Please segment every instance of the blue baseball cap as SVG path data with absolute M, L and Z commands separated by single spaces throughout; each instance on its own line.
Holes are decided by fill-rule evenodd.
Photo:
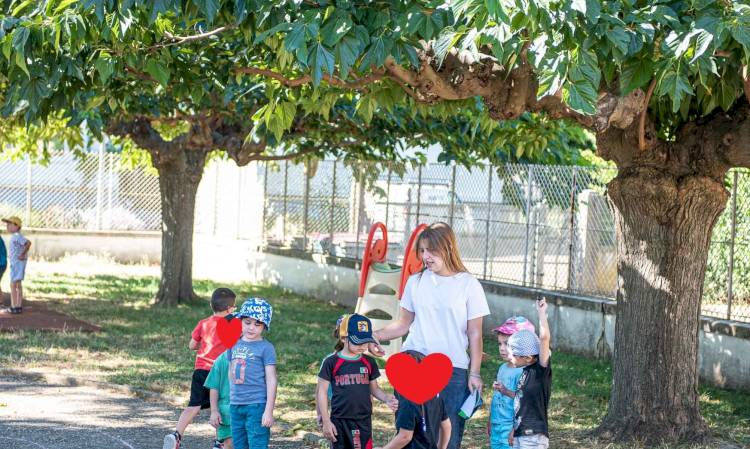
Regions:
M 340 329 L 346 329 L 346 334 L 350 342 L 357 345 L 376 342 L 372 335 L 372 325 L 370 319 L 360 314 L 353 314 L 343 317 Z

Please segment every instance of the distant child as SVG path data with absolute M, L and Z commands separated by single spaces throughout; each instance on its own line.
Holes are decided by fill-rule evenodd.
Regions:
M 396 425 L 398 432 L 390 442 L 381 449 L 446 449 L 450 440 L 451 422 L 447 414 L 443 400 L 439 395 L 423 404 L 419 405 L 397 394 L 399 402 L 396 414 Z M 424 354 L 409 349 L 406 353 L 420 363 L 424 358 Z
M 342 334 L 341 325 L 343 321 L 348 315 L 344 314 L 338 318 L 333 332 L 333 336 L 336 341 L 333 352 L 326 355 L 321 363 L 319 370 L 319 372 L 327 358 L 343 350 L 345 346 L 344 341 L 341 337 L 346 337 L 346 329 L 343 330 L 343 336 Z M 322 416 L 316 402 L 317 425 L 322 431 Z M 329 405 L 332 395 L 332 387 L 329 383 L 327 394 Z M 317 403 L 318 384 L 316 384 L 315 397 Z
M 545 449 L 549 447 L 548 412 L 552 378 L 550 340 L 550 331 L 547 318 L 547 301 L 543 298 L 536 302 L 539 316 L 539 338 L 534 332 L 524 329 L 513 334 L 508 341 L 510 357 L 510 362 L 515 366 L 523 369 L 518 385 L 514 400 L 514 431 L 509 438 L 509 442 L 517 449 Z
M 233 449 L 231 429 L 230 405 L 229 362 L 227 358 L 227 352 L 224 352 L 215 360 L 204 385 L 210 392 L 210 405 L 211 411 L 210 420 L 210 424 L 217 429 L 216 439 L 214 442 L 213 449 Z
M 509 436 L 513 429 L 514 413 L 514 401 L 517 384 L 523 370 L 509 362 L 510 358 L 507 344 L 510 336 L 522 329 L 527 329 L 534 332 L 534 325 L 523 316 L 509 318 L 500 326 L 492 330 L 497 336 L 500 355 L 505 362 L 498 369 L 496 380 L 493 384 L 494 392 L 491 403 L 489 423 L 490 449 L 510 449 Z
M 22 285 L 25 275 L 26 264 L 28 259 L 28 253 L 32 243 L 22 235 L 20 231 L 22 226 L 22 220 L 16 216 L 2 219 L 3 222 L 6 223 L 7 229 L 12 235 L 9 240 L 10 271 L 11 291 L 11 307 L 6 311 L 14 314 L 18 314 L 22 313 L 23 290 Z
M 163 449 L 179 449 L 185 429 L 202 410 L 210 407 L 210 398 L 209 391 L 204 385 L 213 364 L 217 357 L 225 351 L 226 347 L 222 344 L 217 331 L 217 325 L 220 320 L 224 320 L 229 313 L 234 309 L 236 297 L 235 293 L 227 288 L 218 288 L 213 293 L 211 299 L 211 306 L 213 315 L 200 321 L 193 330 L 189 344 L 189 349 L 197 351 L 191 386 L 191 392 L 188 407 L 181 413 L 175 430 L 164 437 Z
M 230 395 L 230 415 L 232 440 L 235 449 L 267 449 L 270 438 L 270 430 L 274 422 L 273 413 L 275 405 L 277 390 L 276 353 L 273 345 L 262 337 L 263 331 L 270 330 L 273 308 L 264 298 L 248 298 L 235 316 L 242 320 L 242 332 L 241 337 L 234 346 L 226 352 L 229 363 Z
M 3 299 L 2 286 L 2 279 L 7 267 L 8 260 L 7 259 L 7 249 L 4 240 L 0 234 L 0 303 Z
M 364 354 L 370 343 L 375 343 L 372 333 L 372 325 L 367 317 L 357 314 L 344 316 L 340 326 L 340 332 L 343 348 L 325 359 L 319 373 L 317 392 L 317 409 L 321 415 L 323 435 L 332 443 L 332 449 L 372 449 L 372 396 L 385 403 L 394 411 L 398 409 L 398 401 L 394 396 L 387 394 L 378 386 L 377 379 L 380 375 L 379 369 L 374 359 Z M 328 397 L 327 392 L 332 385 L 331 408 L 330 416 L 328 410 Z

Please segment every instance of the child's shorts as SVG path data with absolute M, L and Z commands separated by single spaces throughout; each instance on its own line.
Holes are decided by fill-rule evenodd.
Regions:
M 217 430 L 217 438 L 220 442 L 224 442 L 224 440 L 225 440 L 232 437 L 231 426 L 226 424 L 221 424 Z
M 514 438 L 514 449 L 548 449 L 549 445 L 548 437 L 543 434 L 533 434 L 535 435 L 523 436 L 519 436 Z
M 7 268 L 7 265 L 0 265 L 0 281 L 1 281 L 4 274 Z
M 11 264 L 10 274 L 10 278 L 11 282 L 18 282 L 23 280 L 25 275 L 26 264 L 26 260 L 20 261 L 15 259 Z
M 495 424 L 491 424 L 490 433 L 490 449 L 512 449 L 508 442 L 509 435 L 512 429 L 512 424 L 504 425 Z
M 210 408 L 210 396 L 209 389 L 205 388 L 204 384 L 209 373 L 209 370 L 195 369 L 192 376 L 191 392 L 188 407 L 192 407 L 199 406 L 203 409 Z
M 230 408 L 233 445 L 235 449 L 268 449 L 270 438 L 270 429 L 262 426 L 262 418 L 265 408 L 265 404 L 251 404 L 247 405 L 231 405 Z
M 331 449 L 365 449 L 372 448 L 372 423 L 371 418 L 363 419 L 346 419 L 332 418 L 331 420 L 337 431 L 336 441 L 331 444 Z

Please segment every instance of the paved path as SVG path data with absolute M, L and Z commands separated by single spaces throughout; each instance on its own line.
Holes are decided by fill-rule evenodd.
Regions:
M 161 449 L 163 437 L 175 424 L 181 411 L 168 404 L 162 404 L 87 386 L 67 386 L 42 383 L 15 376 L 0 376 L 0 449 Z M 184 449 L 209 449 L 213 440 L 213 428 L 207 423 L 208 416 L 205 410 L 195 423 L 188 428 L 184 443 Z M 279 436 L 275 431 L 270 449 L 300 449 L 304 447 L 299 439 Z

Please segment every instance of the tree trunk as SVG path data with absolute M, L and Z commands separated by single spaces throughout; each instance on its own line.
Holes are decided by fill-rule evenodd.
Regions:
M 720 177 L 696 174 L 672 174 L 667 165 L 648 163 L 620 167 L 620 174 L 609 184 L 609 196 L 614 206 L 618 247 L 617 312 L 613 364 L 613 383 L 608 412 L 599 429 L 600 436 L 620 441 L 639 440 L 651 444 L 661 441 L 702 441 L 708 436 L 708 428 L 699 411 L 698 378 L 698 345 L 700 308 L 711 230 L 729 198 Z
M 203 173 L 207 152 L 192 150 L 182 150 L 159 163 L 157 158 L 152 158 L 159 173 L 159 178 L 162 212 L 162 231 L 161 276 L 159 290 L 156 296 L 156 303 L 162 305 L 172 305 L 197 298 L 192 285 L 192 258 L 195 206 L 197 191 Z

